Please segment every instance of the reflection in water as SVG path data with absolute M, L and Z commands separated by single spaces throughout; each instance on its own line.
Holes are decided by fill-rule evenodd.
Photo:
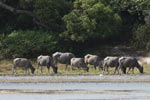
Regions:
M 24 100 L 28 100 L 26 99 L 33 100 L 38 100 L 36 99 L 43 100 L 87 100 L 96 100 L 94 99 L 101 100 L 145 100 L 149 100 L 150 96 L 150 84 L 148 83 L 0 83 L 0 98 L 2 98 L 4 100 L 20 100 L 18 99 Z

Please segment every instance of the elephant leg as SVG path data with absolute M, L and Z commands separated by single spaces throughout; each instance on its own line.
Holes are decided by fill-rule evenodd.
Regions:
M 27 69 L 27 73 L 29 76 L 30 72 L 30 69 L 28 67 Z
M 73 71 L 73 66 L 71 64 L 71 71 Z
M 50 66 L 47 66 L 48 72 L 49 74 L 50 72 Z
M 39 72 L 40 65 L 38 63 L 37 72 L 38 74 Z
M 126 74 L 126 68 L 124 68 L 123 71 L 124 74 Z
M 67 70 L 68 66 L 68 64 L 66 64 L 65 71 Z
M 103 75 L 105 72 L 106 68 L 105 67 L 107 66 L 103 66 Z
M 132 67 L 132 74 L 134 74 L 134 67 Z
M 109 73 L 109 67 L 108 66 L 106 67 L 107 73 L 108 75 Z
M 43 73 L 43 69 L 41 65 L 40 68 L 42 75 Z
M 131 68 L 130 66 L 127 72 L 127 74 L 130 72 Z
M 12 68 L 12 74 L 16 73 L 16 67 L 15 64 Z
M 28 73 L 28 69 L 26 68 L 24 68 L 24 75 L 27 75 Z
M 118 71 L 118 67 L 115 67 L 114 75 L 115 73 L 116 75 L 116 71 Z
M 28 73 L 28 68 L 26 67 L 23 68 L 24 74 L 25 75 L 29 74 Z
M 96 65 L 94 65 L 95 71 L 96 69 Z
M 126 74 L 126 68 L 122 66 L 121 69 L 122 74 Z

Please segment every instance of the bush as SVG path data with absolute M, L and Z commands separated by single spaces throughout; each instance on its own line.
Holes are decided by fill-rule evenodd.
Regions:
M 47 54 L 51 55 L 51 53 L 53 53 L 56 49 L 57 51 L 58 44 L 57 40 L 54 36 L 49 33 L 40 31 L 15 31 L 10 34 L 4 39 L 3 40 L 1 43 L 1 55 L 2 53 L 3 57 L 7 58 L 22 57 L 36 57 L 41 54 Z
M 119 32 L 120 30 L 122 20 L 119 14 L 115 13 L 110 7 L 106 5 L 100 0 L 75 0 L 74 3 L 74 7 L 70 13 L 66 14 L 63 18 L 63 19 L 66 24 L 66 30 L 60 34 L 60 36 L 73 41 L 84 41 L 97 38 L 102 39 L 112 38 L 112 39 L 117 36 L 120 36 Z
M 143 49 L 148 50 L 150 49 L 150 25 L 141 25 L 143 26 L 139 26 L 133 33 L 133 41 L 132 41 L 135 48 Z

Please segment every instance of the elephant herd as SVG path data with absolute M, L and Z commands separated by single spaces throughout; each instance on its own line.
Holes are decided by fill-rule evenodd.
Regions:
M 79 69 L 83 69 L 83 70 L 88 72 L 89 70 L 88 64 L 89 65 L 93 65 L 96 71 L 96 69 L 98 66 L 99 70 L 102 70 L 104 74 L 106 71 L 109 75 L 109 67 L 114 67 L 115 69 L 114 73 L 115 75 L 117 71 L 119 75 L 120 70 L 122 72 L 120 73 L 126 74 L 126 70 L 128 67 L 128 73 L 132 68 L 132 73 L 134 73 L 134 67 L 135 67 L 140 71 L 138 72 L 143 73 L 143 66 L 138 61 L 135 57 L 127 56 L 118 57 L 116 56 L 108 56 L 103 59 L 102 60 L 99 56 L 90 54 L 85 55 L 83 58 L 77 58 L 73 53 L 65 52 L 66 53 L 60 52 L 56 52 L 51 56 L 45 55 L 41 55 L 37 57 L 37 63 L 38 67 L 37 68 L 37 72 L 40 69 L 43 74 L 42 68 L 43 70 L 43 66 L 46 66 L 49 73 L 50 67 L 52 68 L 54 73 L 57 73 L 58 71 L 58 63 L 65 64 L 65 70 L 67 70 L 69 65 L 71 68 L 71 70 Z M 25 69 L 27 74 L 28 73 L 31 71 L 32 75 L 33 73 L 34 75 L 35 69 L 32 64 L 30 60 L 26 58 L 16 58 L 13 60 L 13 64 L 12 71 L 14 74 L 16 71 L 16 67 L 21 67 Z

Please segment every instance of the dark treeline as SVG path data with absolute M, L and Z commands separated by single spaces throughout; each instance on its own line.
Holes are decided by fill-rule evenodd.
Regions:
M 27 57 L 31 58 L 36 57 L 41 54 L 51 54 L 56 51 L 69 51 L 74 53 L 78 55 L 83 55 L 88 52 L 92 53 L 95 48 L 99 49 L 100 47 L 108 45 L 110 46 L 115 45 L 122 45 L 120 44 L 131 46 L 137 49 L 150 50 L 150 0 L 0 0 L 0 51 L 1 57 L 5 58 L 22 57 Z

